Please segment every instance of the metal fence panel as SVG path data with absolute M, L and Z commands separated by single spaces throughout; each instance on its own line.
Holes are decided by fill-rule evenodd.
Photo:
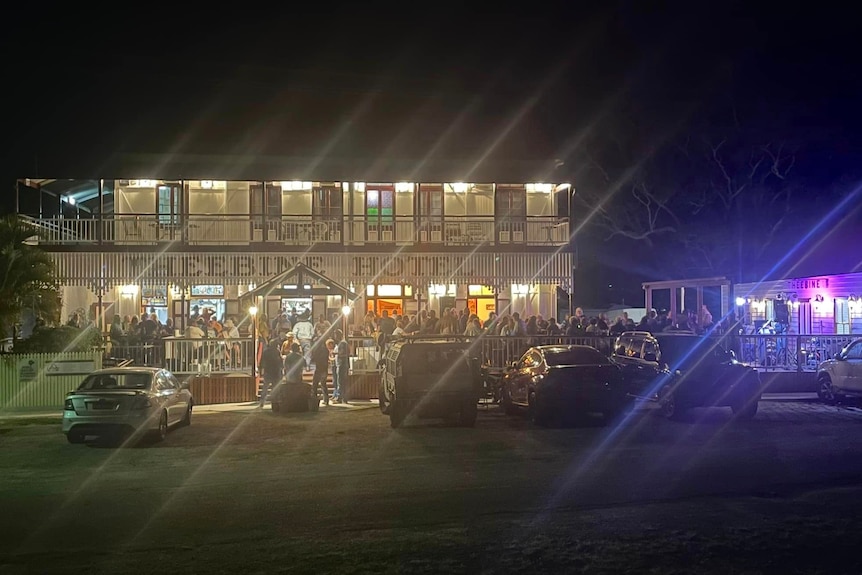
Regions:
M 88 372 L 102 368 L 102 355 L 100 351 L 93 352 L 32 354 L 5 354 L 0 357 L 0 411 L 39 408 L 46 408 L 62 410 L 65 396 L 67 392 L 76 388 Z

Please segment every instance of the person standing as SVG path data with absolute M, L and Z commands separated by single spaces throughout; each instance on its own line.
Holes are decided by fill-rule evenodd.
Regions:
M 311 359 L 314 366 L 314 371 L 312 381 L 312 392 L 315 398 L 318 393 L 318 385 L 322 389 L 322 393 L 325 406 L 328 406 L 330 402 L 328 393 L 327 382 L 331 351 L 328 346 L 329 342 L 332 342 L 332 350 L 334 351 L 335 346 L 332 339 L 325 341 L 321 336 L 313 343 L 311 351 Z
M 329 353 L 329 365 L 331 369 L 333 388 L 332 403 L 339 403 L 341 396 L 341 389 L 338 377 L 336 358 L 336 351 L 337 345 L 335 339 L 334 340 L 335 333 L 333 333 L 333 338 L 327 339 L 326 346 Z
M 350 352 L 347 346 L 347 340 L 344 339 L 344 332 L 337 328 L 333 334 L 333 341 L 335 345 L 333 356 L 332 375 L 335 382 L 335 388 L 332 393 L 332 403 L 347 403 L 347 376 L 350 366 Z
M 303 315 L 293 326 L 293 333 L 301 348 L 301 352 L 304 358 L 306 369 L 310 369 L 311 359 L 311 352 L 312 342 L 314 335 L 314 327 L 310 320 L 308 315 Z
M 270 386 L 274 386 L 281 380 L 283 364 L 277 341 L 273 340 L 268 344 L 261 357 L 260 366 L 263 378 L 263 382 L 261 387 L 260 400 L 257 410 L 262 410 L 266 402 Z
M 348 342 L 344 337 L 341 330 L 336 330 L 334 339 L 336 343 L 335 358 L 335 366 L 337 373 L 339 388 L 339 395 L 337 403 L 347 403 L 349 399 L 348 395 L 349 381 L 349 359 L 350 355 Z
M 304 357 L 302 356 L 299 344 L 294 342 L 291 346 L 288 354 L 284 357 L 283 364 L 283 371 L 286 384 L 291 385 L 303 384 L 303 371 L 305 363 Z
M 314 326 L 314 341 L 320 339 L 322 343 L 326 340 L 329 331 L 331 327 L 331 323 L 327 320 L 324 314 L 320 314 L 317 321 Z

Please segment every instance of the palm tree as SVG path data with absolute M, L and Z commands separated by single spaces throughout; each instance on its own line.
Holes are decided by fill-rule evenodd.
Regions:
M 50 255 L 32 241 L 40 236 L 40 232 L 35 226 L 20 219 L 15 215 L 7 215 L 0 219 L 0 337 L 5 337 L 19 320 L 24 310 L 31 310 L 35 316 L 48 323 L 55 323 L 60 307 L 59 288 L 55 275 L 54 263 Z

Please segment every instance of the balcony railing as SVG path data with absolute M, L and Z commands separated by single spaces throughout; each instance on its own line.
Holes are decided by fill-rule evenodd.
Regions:
M 354 245 L 376 244 L 457 246 L 502 245 L 563 246 L 569 241 L 568 219 L 543 216 L 527 216 L 518 218 L 496 219 L 492 216 L 439 216 L 435 217 L 403 216 L 368 218 L 362 216 L 318 217 L 293 215 L 276 218 L 243 214 L 170 216 L 147 214 L 117 214 L 90 219 L 48 218 L 38 219 L 20 216 L 43 231 L 42 243 L 49 245 L 86 245 L 105 244 L 128 245 L 152 245 L 174 243 L 189 245 L 251 245 L 256 244 L 309 246 L 319 244 Z

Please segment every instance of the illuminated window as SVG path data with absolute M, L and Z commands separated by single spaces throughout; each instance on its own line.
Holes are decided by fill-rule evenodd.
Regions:
M 481 285 L 468 285 L 468 295 L 475 296 L 487 295 L 491 296 L 494 295 L 494 291 L 491 286 Z
M 382 297 L 401 296 L 402 294 L 402 287 L 399 285 L 377 285 L 377 295 Z

